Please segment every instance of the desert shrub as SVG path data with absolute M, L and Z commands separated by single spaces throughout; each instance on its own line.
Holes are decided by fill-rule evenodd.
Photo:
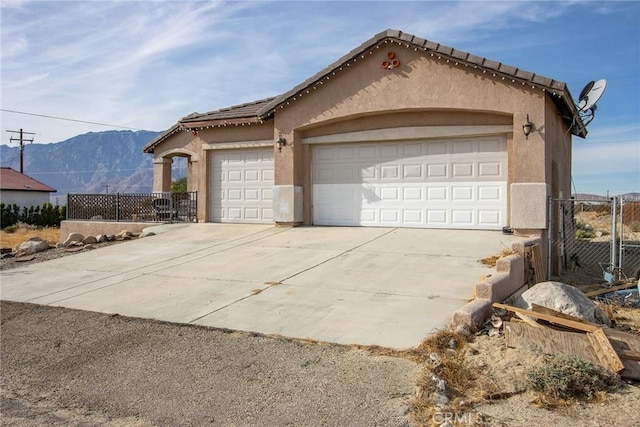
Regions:
M 606 392 L 615 390 L 619 384 L 619 379 L 617 375 L 602 367 L 572 355 L 557 354 L 546 357 L 542 364 L 531 369 L 526 375 L 532 389 L 541 392 L 547 397 L 553 399 L 562 399 L 566 400 L 574 398 L 586 400 L 591 400 L 600 392 Z
M 577 221 L 575 224 L 576 230 L 575 234 L 576 238 L 580 239 L 584 239 L 596 237 L 592 226 L 588 224 L 581 221 Z
M 15 233 L 18 229 L 19 228 L 18 226 L 14 224 L 15 225 L 10 225 L 4 228 L 3 231 L 10 234 Z

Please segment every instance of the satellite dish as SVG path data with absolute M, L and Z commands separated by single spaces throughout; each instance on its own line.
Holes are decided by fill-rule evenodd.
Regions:
M 580 94 L 579 99 L 578 109 L 583 112 L 596 109 L 596 104 L 603 94 L 606 87 L 606 79 L 601 79 L 601 80 L 589 82 L 583 89 Z

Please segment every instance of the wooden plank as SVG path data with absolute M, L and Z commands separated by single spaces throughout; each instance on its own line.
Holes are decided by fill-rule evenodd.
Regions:
M 597 328 L 603 326 L 589 321 L 554 310 L 534 303 L 532 303 L 532 311 L 545 314 L 552 315 L 563 318 L 568 320 L 572 320 L 589 325 L 591 325 Z
M 539 347 L 543 353 L 548 354 L 564 353 L 577 356 L 598 365 L 602 365 L 593 348 L 586 334 L 579 332 L 562 331 L 545 327 L 537 328 L 532 328 L 523 323 L 522 322 L 505 322 L 504 334 L 507 347 L 516 348 L 522 348 L 528 343 L 533 343 Z
M 634 283 L 628 283 L 620 285 L 611 287 L 611 288 L 602 289 L 585 293 L 585 296 L 590 297 L 596 296 L 612 292 L 619 290 L 623 290 L 631 288 L 638 286 Z
M 536 284 L 546 281 L 546 275 L 544 271 L 540 246 L 539 244 L 535 244 L 531 246 L 532 263 L 534 270 L 534 279 Z
M 587 335 L 599 360 L 600 360 L 602 365 L 607 367 L 614 372 L 618 372 L 624 369 L 624 366 L 602 328 L 600 328 L 595 331 L 586 333 Z
M 572 320 L 552 315 L 519 308 L 498 303 L 492 303 L 493 307 L 504 309 L 511 312 L 524 314 L 534 318 L 540 319 L 581 331 L 586 332 L 593 332 L 599 328 L 595 326 Z
M 604 331 L 608 338 L 612 346 L 619 355 L 625 368 L 621 373 L 622 378 L 637 380 L 640 380 L 640 361 L 630 358 L 624 357 L 624 355 L 629 355 L 640 354 L 640 337 L 620 330 L 609 328 L 604 328 Z
M 531 326 L 535 328 L 543 328 L 544 326 L 538 323 L 532 318 L 524 314 L 519 313 L 515 313 L 516 316 L 524 322 Z
M 616 350 L 616 352 L 621 359 L 626 359 L 631 360 L 640 361 L 640 352 L 637 352 L 625 350 Z

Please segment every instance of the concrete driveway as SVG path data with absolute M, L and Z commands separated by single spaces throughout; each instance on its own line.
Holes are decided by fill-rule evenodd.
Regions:
M 207 224 L 177 224 L 149 228 L 158 235 L 79 254 L 2 272 L 1 296 L 3 300 L 26 302 L 186 323 L 345 344 L 377 345 L 395 348 L 415 347 L 429 333 L 446 325 L 452 313 L 472 297 L 473 286 L 483 276 L 494 271 L 481 265 L 478 260 L 510 247 L 519 238 L 491 231 L 345 227 L 315 227 L 281 228 L 263 225 Z

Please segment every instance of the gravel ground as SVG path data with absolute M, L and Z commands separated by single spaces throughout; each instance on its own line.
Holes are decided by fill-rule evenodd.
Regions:
M 69 248 L 57 248 L 53 247 L 45 251 L 33 254 L 34 258 L 33 260 L 24 262 L 17 262 L 15 257 L 7 257 L 0 259 L 0 270 L 6 270 L 25 266 L 36 263 L 47 261 L 66 256 L 70 256 L 75 254 L 82 253 L 82 250 L 77 252 L 68 252 Z M 127 241 L 110 241 L 108 242 L 98 243 L 90 245 L 91 249 L 82 249 L 85 250 L 93 250 L 112 245 L 124 243 Z
M 405 359 L 374 355 L 356 348 L 158 322 L 90 312 L 2 301 L 1 306 L 1 401 L 2 425 L 40 426 L 47 425 L 166 426 L 409 426 L 410 422 L 407 407 L 413 395 L 419 366 Z

